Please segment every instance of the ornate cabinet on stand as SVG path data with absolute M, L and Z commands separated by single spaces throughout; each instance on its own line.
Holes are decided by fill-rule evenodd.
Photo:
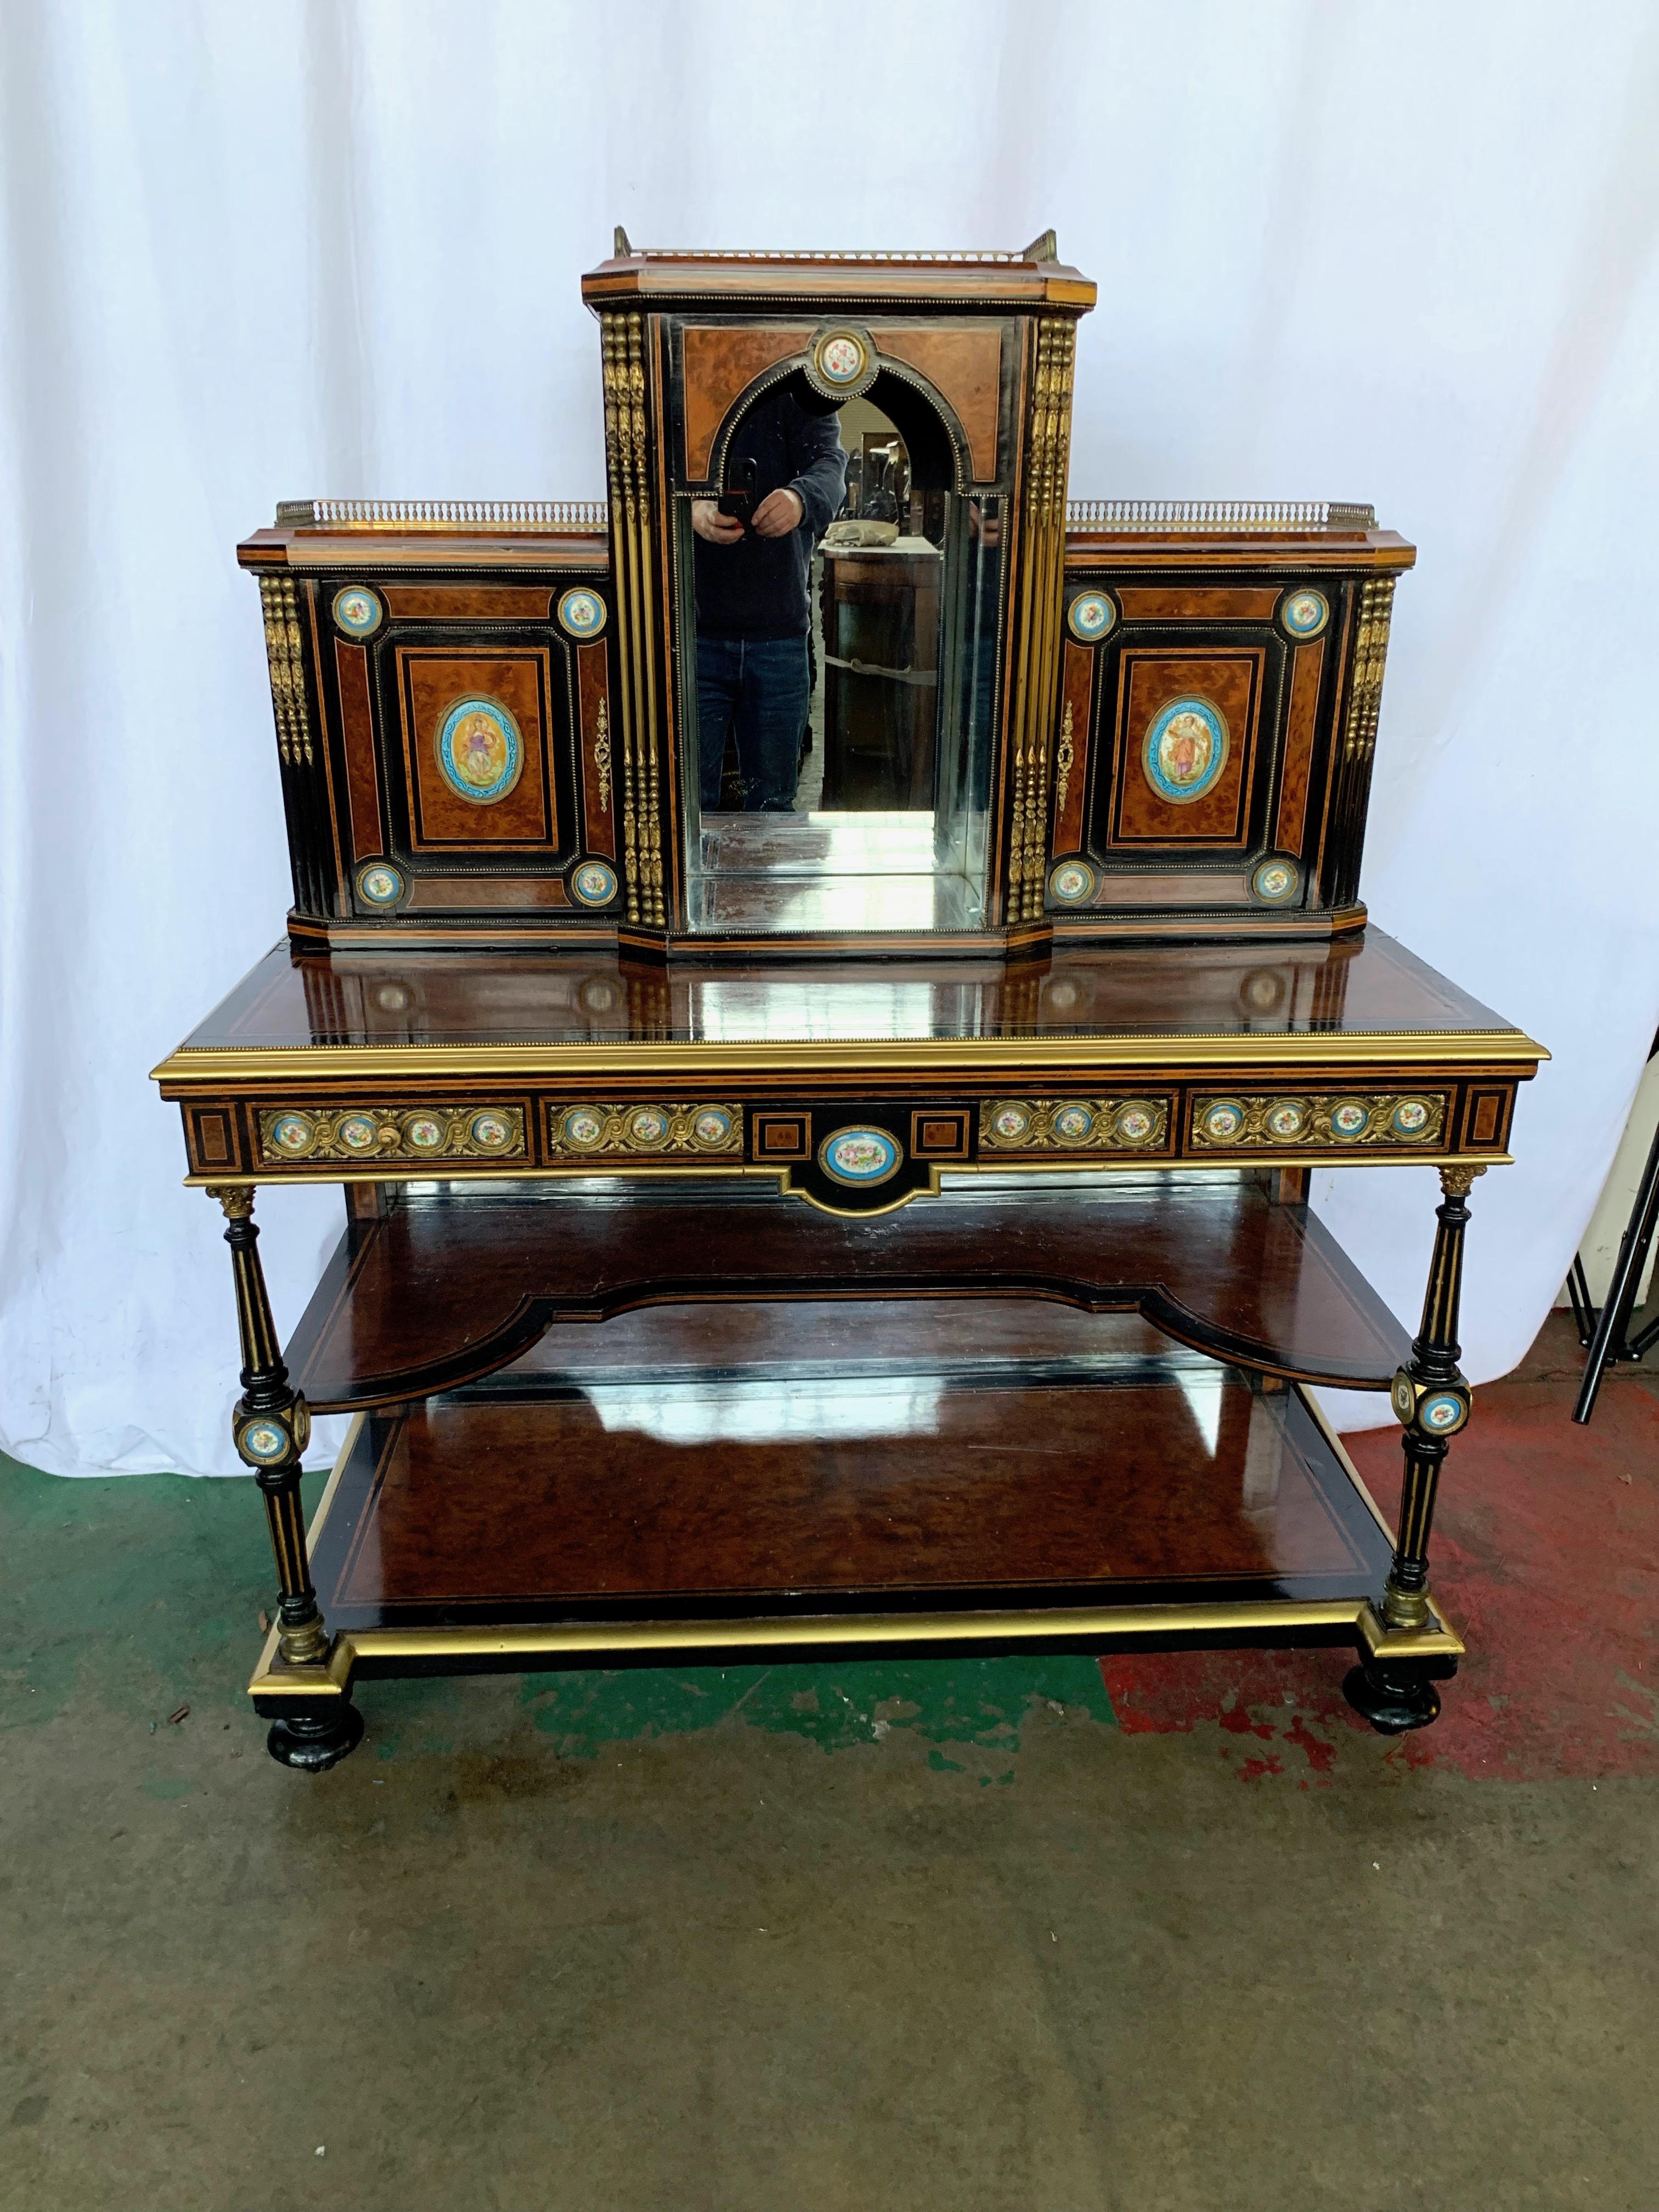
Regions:
M 1413 550 L 1358 506 L 1065 504 L 1075 327 L 1094 295 L 1047 236 L 1018 255 L 615 254 L 583 283 L 600 325 L 610 499 L 604 507 L 305 501 L 241 547 L 263 600 L 295 892 L 287 938 L 155 1073 L 182 1112 L 190 1175 L 226 1212 L 243 1348 L 235 1443 L 266 1498 L 281 1607 L 250 1688 L 282 1760 L 325 1767 L 362 1734 L 353 1688 L 374 1674 L 911 1646 L 1316 1642 L 1353 1650 L 1349 1697 L 1382 1729 L 1427 1723 L 1462 1648 L 1428 1580 L 1435 1486 L 1469 1404 L 1455 1341 L 1462 1246 L 1474 1178 L 1505 1160 L 1516 1094 L 1542 1049 L 1367 924 L 1358 878 L 1393 590 Z M 891 669 L 825 640 L 826 676 L 902 697 L 857 720 L 863 786 L 794 805 L 775 797 L 804 723 L 813 540 L 846 465 L 837 417 L 856 401 L 902 434 L 916 510 L 940 521 Z M 1310 1168 L 1429 1164 L 1443 1185 L 1421 1327 L 1411 1339 L 1305 1206 Z M 280 1346 L 257 1254 L 256 1186 L 323 1179 L 345 1189 L 342 1243 L 291 1339 Z M 1401 1522 L 1386 1528 L 1310 1395 L 1317 1384 L 1389 1391 L 1405 1437 Z M 313 1411 L 356 1417 L 308 1530 L 298 1492 Z M 722 811 L 718 763 L 733 730 L 754 811 Z

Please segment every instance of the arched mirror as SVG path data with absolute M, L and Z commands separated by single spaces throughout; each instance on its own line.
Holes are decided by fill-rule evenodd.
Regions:
M 1003 492 L 998 483 L 972 483 L 959 426 L 924 378 L 880 365 L 859 332 L 820 336 L 813 357 L 756 381 L 721 422 L 704 484 L 676 486 L 675 516 L 687 924 L 694 933 L 969 932 L 984 927 L 1003 576 Z M 844 365 L 856 390 L 837 397 L 832 380 Z

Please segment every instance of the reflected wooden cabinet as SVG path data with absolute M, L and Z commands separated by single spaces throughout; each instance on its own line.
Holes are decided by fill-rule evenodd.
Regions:
M 155 1073 L 182 1117 L 189 1177 L 224 1207 L 244 1365 L 234 1439 L 265 1498 L 281 1604 L 250 1688 L 285 1764 L 324 1768 L 358 1740 L 354 1683 L 398 1671 L 1030 1644 L 1322 1643 L 1354 1650 L 1348 1695 L 1380 1729 L 1423 1726 L 1463 1647 L 1428 1583 L 1435 1486 L 1471 1401 L 1456 1360 L 1462 1256 L 1474 1178 L 1506 1160 L 1516 1097 L 1543 1048 L 1366 923 L 1358 879 L 1393 594 L 1413 550 L 1361 506 L 1066 501 L 1076 329 L 1095 292 L 1045 238 L 1013 254 L 615 253 L 582 283 L 599 324 L 606 503 L 298 501 L 240 547 L 263 606 L 294 896 L 287 938 Z M 1441 1182 L 1421 1324 L 1408 1335 L 1307 1207 L 1310 1169 L 1428 1165 Z M 257 1185 L 337 1182 L 348 1224 L 299 1328 L 281 1351 L 258 1256 Z M 702 807 L 700 691 L 740 750 L 823 731 L 822 799 L 749 813 Z M 1386 1528 L 1310 1394 L 1322 1383 L 1387 1393 L 1401 1425 L 1406 1484 L 1399 1527 Z M 861 515 L 830 527 L 845 492 L 842 416 L 860 453 L 896 439 L 921 541 Z M 356 1417 L 310 1530 L 298 1491 L 313 1409 Z M 806 688 L 815 611 L 821 695 Z
M 819 613 L 824 662 L 823 807 L 826 811 L 932 811 L 935 803 L 935 732 L 941 555 L 928 541 L 901 538 L 890 546 L 823 549 Z

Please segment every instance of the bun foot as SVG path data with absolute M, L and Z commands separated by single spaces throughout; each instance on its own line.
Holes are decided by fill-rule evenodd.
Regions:
M 1352 1668 L 1342 1685 L 1346 1701 L 1379 1733 L 1392 1735 L 1431 1725 L 1439 1716 L 1443 1704 L 1434 1682 L 1425 1666 L 1407 1662 L 1370 1661 Z
M 271 1758 L 286 1766 L 310 1772 L 321 1772 L 338 1763 L 356 1747 L 363 1735 L 363 1717 L 347 1698 L 330 1701 L 330 1711 L 324 1716 L 307 1713 L 279 1716 L 271 1724 L 266 1743 Z

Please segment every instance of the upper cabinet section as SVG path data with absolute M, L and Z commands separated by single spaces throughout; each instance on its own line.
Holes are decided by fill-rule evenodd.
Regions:
M 1070 942 L 1325 939 L 1360 927 L 1359 870 L 1394 587 L 1414 552 L 1358 504 L 1066 501 L 1077 325 L 1096 295 L 1047 234 L 1020 252 L 848 254 L 635 252 L 618 233 L 616 253 L 581 281 L 599 325 L 608 499 L 603 502 L 320 500 L 287 503 L 239 549 L 260 588 L 295 896 L 289 933 L 312 945 L 610 945 L 637 957 L 994 957 Z
M 634 251 L 619 234 L 616 255 L 583 281 L 602 325 L 613 544 L 619 606 L 641 609 L 641 653 L 620 671 L 623 739 L 640 791 L 663 799 L 636 823 L 637 921 L 711 951 L 846 940 L 854 949 L 903 948 L 919 933 L 972 951 L 1041 933 L 1075 326 L 1095 288 L 1059 261 L 1051 234 L 1018 254 L 704 254 Z

